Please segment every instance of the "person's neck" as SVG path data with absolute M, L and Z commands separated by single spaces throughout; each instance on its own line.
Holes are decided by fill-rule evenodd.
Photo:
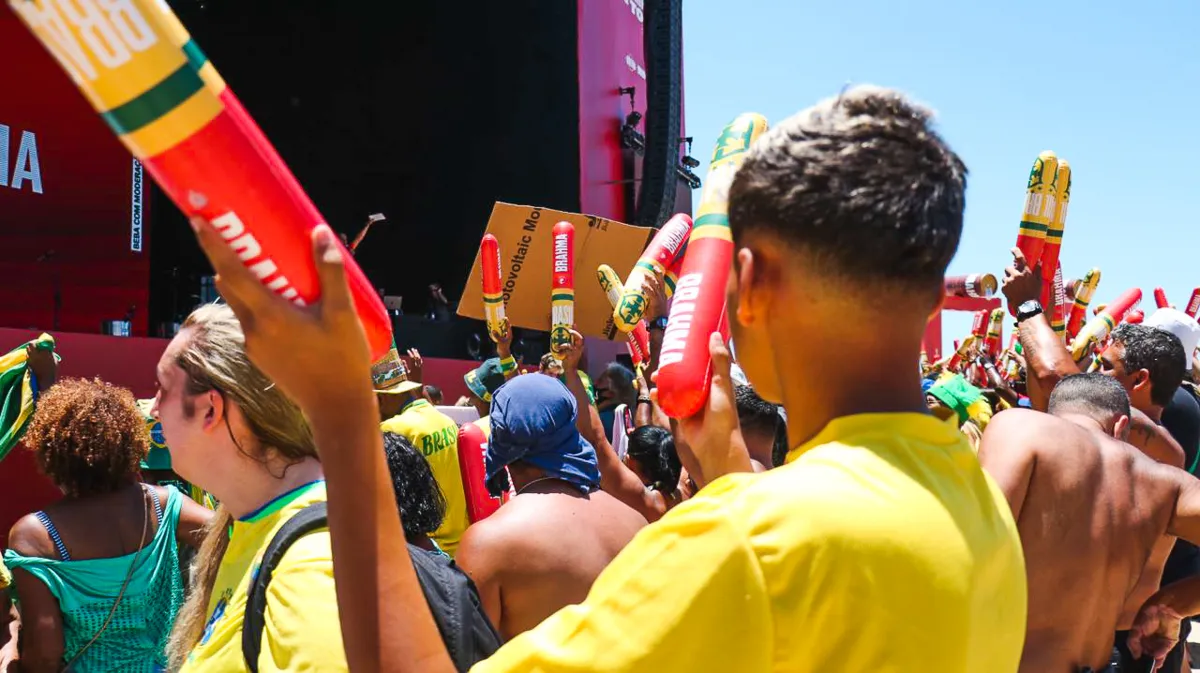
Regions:
M 819 322 L 800 325 L 781 323 L 774 353 L 783 405 L 787 413 L 789 448 L 795 448 L 809 441 L 835 419 L 858 414 L 909 412 L 927 414 L 928 410 L 922 393 L 918 368 L 914 365 L 919 355 L 921 334 L 919 329 L 911 329 L 912 334 L 903 334 L 898 325 L 889 325 L 886 340 L 870 333 L 869 322 L 863 323 L 849 316 L 840 318 L 860 330 L 832 332 Z
M 533 493 L 560 492 L 578 492 L 570 483 L 536 468 L 523 468 L 515 471 L 510 468 L 510 474 L 514 490 L 519 495 Z
M 252 463 L 230 475 L 226 488 L 219 491 L 210 491 L 235 519 L 240 519 L 275 499 L 303 485 L 324 478 L 322 464 L 315 458 L 306 458 L 289 466 L 275 459 L 265 465 L 247 458 Z M 281 474 L 282 478 L 274 476 Z
M 1145 404 L 1141 405 L 1135 405 L 1135 408 L 1143 413 L 1156 423 L 1161 423 L 1161 418 L 1163 413 L 1164 407 L 1152 404 Z
M 1101 423 L 1095 419 L 1086 415 L 1075 413 L 1065 413 L 1061 414 L 1056 414 L 1060 419 L 1068 421 L 1087 430 L 1101 433 L 1107 435 L 1109 434 Z

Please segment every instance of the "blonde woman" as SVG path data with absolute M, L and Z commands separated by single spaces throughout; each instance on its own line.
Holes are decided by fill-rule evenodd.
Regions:
M 191 593 L 177 620 L 170 644 L 172 667 L 191 673 L 250 670 L 242 654 L 242 628 L 249 584 L 267 545 L 280 526 L 307 505 L 325 500 L 325 486 L 311 431 L 300 410 L 247 359 L 241 326 L 228 306 L 208 305 L 194 311 L 165 351 L 157 367 L 158 392 L 152 412 L 161 422 L 174 469 L 181 477 L 210 493 L 221 503 L 192 569 Z M 257 670 L 346 670 L 346 662 L 341 643 L 328 532 L 320 531 L 301 538 L 287 553 L 272 576 Z

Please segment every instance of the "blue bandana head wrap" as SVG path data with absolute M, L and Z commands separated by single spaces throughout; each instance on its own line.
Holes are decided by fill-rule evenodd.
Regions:
M 503 489 L 506 466 L 518 461 L 524 461 L 542 470 L 549 476 L 564 480 L 588 492 L 598 488 L 600 477 L 595 450 L 590 443 L 581 437 L 576 427 L 577 407 L 574 398 L 562 383 L 548 376 L 526 375 L 513 378 L 494 393 L 490 416 L 491 433 L 485 458 L 488 491 L 497 497 Z

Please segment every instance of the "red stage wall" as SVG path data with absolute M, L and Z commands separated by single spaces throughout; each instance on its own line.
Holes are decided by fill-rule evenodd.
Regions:
M 629 223 L 634 213 L 628 212 L 625 196 L 626 182 L 636 177 L 625 173 L 620 135 L 621 124 L 631 110 L 628 96 L 617 93 L 620 88 L 635 87 L 634 108 L 644 115 L 647 107 L 646 61 L 644 57 L 642 0 L 580 0 L 578 4 L 579 128 L 581 153 L 580 160 L 581 211 Z M 676 210 L 691 213 L 691 193 L 681 181 L 676 202 Z M 645 132 L 645 119 L 638 126 L 638 131 Z M 681 137 L 687 135 L 681 118 Z
M 133 306 L 135 334 L 146 334 L 149 272 L 147 226 L 141 228 L 140 252 L 134 249 L 134 166 L 132 158 L 50 56 L 17 19 L 5 2 L 0 4 L 0 86 L 0 274 L 6 280 L 0 293 L 0 327 L 52 329 L 56 275 L 61 297 L 59 330 L 98 333 L 103 320 L 121 320 Z M 143 210 L 140 222 L 149 223 Z
M 86 334 L 56 333 L 56 350 L 62 357 L 60 377 L 99 377 L 106 381 L 129 388 L 137 398 L 149 398 L 155 395 L 155 368 L 168 341 L 163 339 L 110 337 Z M 0 464 L 0 548 L 6 546 L 7 532 L 19 517 L 43 507 L 60 497 L 56 488 L 37 472 L 32 456 L 24 446 L 17 446 Z M 443 359 L 425 359 L 424 381 L 442 388 L 447 404 L 452 404 L 468 391 L 462 377 L 469 369 L 478 366 L 477 362 Z M 0 352 L 4 352 L 37 336 L 39 332 L 0 328 Z

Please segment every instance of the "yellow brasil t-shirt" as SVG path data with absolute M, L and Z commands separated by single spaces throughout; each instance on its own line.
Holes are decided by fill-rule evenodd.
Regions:
M 425 400 L 419 399 L 406 405 L 398 415 L 381 423 L 381 430 L 398 434 L 407 438 L 426 459 L 447 503 L 445 517 L 442 524 L 432 537 L 440 549 L 453 557 L 469 522 L 458 454 L 458 426 L 452 419 L 440 412 Z
M 765 473 L 730 475 L 717 480 L 643 530 L 600 575 L 583 604 L 564 608 L 533 630 L 517 637 L 471 671 L 705 671 L 838 673 L 1011 673 L 1017 669 L 1025 633 L 1026 593 L 1024 562 L 1018 534 L 1007 503 L 957 429 L 921 413 L 848 416 L 831 422 L 816 438 L 789 453 L 787 465 Z
M 301 538 L 290 547 L 273 573 L 267 592 L 265 624 L 258 666 L 259 672 L 348 671 L 340 633 L 329 533 L 318 530 Z M 209 619 L 200 642 L 189 654 L 180 673 L 207 673 L 247 671 L 242 653 L 242 627 L 250 581 L 257 574 L 262 555 L 270 541 L 285 522 L 309 504 L 327 500 L 324 480 L 302 486 L 275 499 L 256 512 L 235 522 L 227 550 L 221 562 L 209 604 Z

